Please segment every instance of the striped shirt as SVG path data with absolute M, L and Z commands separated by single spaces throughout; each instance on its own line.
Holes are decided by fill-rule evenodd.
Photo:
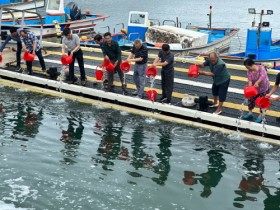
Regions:
M 33 50 L 33 43 L 36 42 L 36 48 L 35 50 L 36 52 L 40 50 L 40 45 L 39 41 L 33 32 L 27 32 L 27 38 L 22 37 L 22 36 L 20 37 L 21 41 L 21 42 L 25 44 L 27 49 L 28 49 L 28 51 L 32 52 Z
M 137 48 L 133 47 L 131 53 L 134 54 L 135 59 L 136 58 L 143 58 L 143 60 L 141 61 L 135 62 L 138 64 L 146 64 L 148 59 L 148 52 L 147 47 L 146 47 L 142 45 L 139 49 L 135 49 Z

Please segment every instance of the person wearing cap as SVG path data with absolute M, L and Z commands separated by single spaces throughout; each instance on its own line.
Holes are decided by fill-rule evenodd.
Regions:
M 62 55 L 68 55 L 72 57 L 74 59 L 73 60 L 69 65 L 69 77 L 70 83 L 74 84 L 76 83 L 78 79 L 75 76 L 74 71 L 74 67 L 75 59 L 77 59 L 80 71 L 81 81 L 81 85 L 84 86 L 85 86 L 87 81 L 85 73 L 83 56 L 83 52 L 80 46 L 80 40 L 77 34 L 72 34 L 70 28 L 64 28 L 63 33 L 64 36 L 62 40 Z
M 219 115 L 222 111 L 223 103 L 225 102 L 227 94 L 230 81 L 230 74 L 228 70 L 224 61 L 218 57 L 218 55 L 214 52 L 209 54 L 209 59 L 208 59 L 202 64 L 197 64 L 198 66 L 203 67 L 209 66 L 210 70 L 210 72 L 203 71 L 199 71 L 199 74 L 207 76 L 212 76 L 213 78 L 212 92 L 214 101 L 214 104 L 209 107 L 213 108 L 217 107 L 216 111 L 212 113 Z
M 112 40 L 112 37 L 110 32 L 106 32 L 104 35 L 105 43 L 104 41 L 102 52 L 103 50 L 104 59 L 109 60 L 114 66 L 114 71 L 109 71 L 107 72 L 108 80 L 108 84 L 107 91 L 112 92 L 113 90 L 114 73 L 117 72 L 119 75 L 120 80 L 122 85 L 122 89 L 123 93 L 127 94 L 126 85 L 124 82 L 124 74 L 122 70 L 120 69 L 121 57 L 121 50 L 117 41 Z
M 145 71 L 147 67 L 148 53 L 147 47 L 145 47 L 140 39 L 136 39 L 134 42 L 134 44 L 131 52 L 128 56 L 127 61 L 130 62 L 135 62 L 133 78 L 137 89 L 133 93 L 134 96 L 135 94 L 138 98 L 142 98 L 144 97 L 145 79 Z
M 174 56 L 170 51 L 170 46 L 167 44 L 162 44 L 162 49 L 158 54 L 153 63 L 152 67 L 160 66 L 162 67 L 161 76 L 162 98 L 161 96 L 160 101 L 160 102 L 165 103 L 171 103 L 173 89 L 174 83 Z
M 22 45 L 22 49 L 24 52 L 28 52 L 33 54 L 34 55 L 36 54 L 38 58 L 43 72 L 47 71 L 46 70 L 45 62 L 41 52 L 41 47 L 39 41 L 33 32 L 32 32 L 25 30 L 21 30 L 20 33 L 20 37 Z M 27 70 L 29 75 L 31 75 L 33 74 L 32 67 L 32 62 L 30 61 L 26 61 Z
M 263 65 L 258 65 L 251 59 L 249 58 L 244 61 L 244 65 L 248 70 L 247 74 L 248 80 L 248 86 L 254 86 L 258 89 L 258 93 L 257 95 L 253 97 L 248 99 L 248 112 L 244 117 L 243 115 L 243 119 L 251 119 L 253 118 L 253 114 L 252 110 L 253 110 L 255 106 L 255 102 L 258 97 L 260 97 L 264 96 L 269 93 L 270 84 L 266 69 Z M 260 108 L 260 113 L 258 117 L 255 121 L 255 122 L 260 123 L 262 122 L 263 112 Z
M 21 61 L 21 57 L 22 47 L 20 36 L 20 31 L 24 29 L 21 28 L 11 27 L 10 29 L 10 33 L 5 40 L 5 42 L 1 45 L 0 50 L 0 55 L 2 55 L 2 53 L 6 45 L 12 40 L 16 41 L 17 43 L 16 60 L 16 71 L 21 71 L 21 67 L 20 65 Z

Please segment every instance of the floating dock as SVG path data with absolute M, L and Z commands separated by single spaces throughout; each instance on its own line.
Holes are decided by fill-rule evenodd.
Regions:
M 249 138 L 260 139 L 270 139 L 269 142 L 277 143 L 280 138 L 280 121 L 280 102 L 276 102 L 267 110 L 264 124 L 257 123 L 240 119 L 242 112 L 247 112 L 247 106 L 241 105 L 244 102 L 243 89 L 247 82 L 247 71 L 244 66 L 234 65 L 227 65 L 231 74 L 231 81 L 226 102 L 225 101 L 222 115 L 212 115 L 216 108 L 205 111 L 198 111 L 198 104 L 192 107 L 187 108 L 182 106 L 181 101 L 185 94 L 194 94 L 198 96 L 208 96 L 209 100 L 213 100 L 211 91 L 212 83 L 212 77 L 208 77 L 202 75 L 197 78 L 191 78 L 187 77 L 188 68 L 191 63 L 187 60 L 183 58 L 177 58 L 175 65 L 175 80 L 172 103 L 167 104 L 156 102 L 152 102 L 147 99 L 141 99 L 134 97 L 130 94 L 126 95 L 122 94 L 121 85 L 118 74 L 115 74 L 115 88 L 114 93 L 110 92 L 105 92 L 100 81 L 96 81 L 95 76 L 95 69 L 103 60 L 102 54 L 99 49 L 83 47 L 85 67 L 88 81 L 87 86 L 76 85 L 58 80 L 51 80 L 42 72 L 38 60 L 33 61 L 33 76 L 22 73 L 16 73 L 13 65 L 6 66 L 5 59 L 5 51 L 3 54 L 4 59 L 0 71 L 1 80 L 7 85 L 9 80 L 13 84 L 26 84 L 38 87 L 42 89 L 56 91 L 58 95 L 70 94 L 76 97 L 80 97 L 108 103 L 120 107 L 130 107 L 135 113 L 142 114 L 143 111 L 151 113 L 152 116 L 161 116 L 162 119 L 177 119 L 179 123 L 188 122 L 186 124 L 205 127 L 209 126 L 214 127 L 218 130 L 223 130 L 239 131 L 239 133 L 246 134 Z M 57 67 L 59 72 L 62 66 L 60 61 L 61 51 L 58 43 L 55 47 L 45 47 L 47 54 L 44 56 L 47 68 L 52 67 Z M 127 89 L 131 94 L 136 88 L 133 81 L 133 71 L 126 74 Z M 269 78 L 273 87 L 278 72 L 274 70 L 268 70 Z M 153 89 L 157 90 L 159 99 L 161 94 L 160 83 L 160 77 L 157 75 Z M 75 73 L 79 78 L 79 69 L 76 62 Z M 151 55 L 147 64 L 151 64 L 154 56 Z M 258 115 L 259 109 L 255 107 L 255 119 Z M 128 53 L 123 52 L 123 60 L 125 60 Z M 145 91 L 149 90 L 149 84 L 147 81 Z M 11 55 L 8 59 L 15 58 L 15 55 Z M 19 87 L 21 85 L 11 85 Z M 204 70 L 208 71 L 207 66 Z

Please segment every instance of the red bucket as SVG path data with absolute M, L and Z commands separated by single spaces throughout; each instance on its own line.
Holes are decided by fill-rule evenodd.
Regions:
M 120 69 L 126 73 L 128 73 L 130 71 L 130 67 L 131 67 L 129 63 L 127 61 L 123 61 L 120 65 Z
M 64 65 L 68 65 L 73 62 L 73 60 L 72 56 L 65 56 L 65 55 L 61 57 L 61 63 Z
M 258 93 L 258 89 L 256 87 L 252 86 L 246 86 L 244 89 L 244 94 L 245 98 L 251 98 L 257 95 Z
M 269 108 L 271 104 L 269 100 L 269 98 L 265 97 L 258 97 L 255 102 L 257 104 L 255 105 L 262 109 L 267 109 Z
M 35 58 L 35 55 L 32 54 L 28 52 L 25 52 L 23 58 L 25 61 L 33 62 Z
M 103 78 L 104 73 L 103 72 L 102 70 L 96 70 L 95 75 L 96 73 L 96 80 L 102 80 Z
M 156 77 L 157 75 L 157 69 L 153 67 L 147 67 L 146 71 L 146 75 L 149 79 L 150 76 Z
M 3 60 L 3 58 L 1 54 L 0 56 L 0 62 L 4 61 Z
M 146 93 L 148 99 L 152 101 L 155 101 L 157 97 L 157 91 L 155 90 L 148 90 Z
M 196 65 L 190 65 L 188 73 L 188 77 L 197 78 L 199 75 L 199 67 Z
M 104 59 L 102 66 L 103 67 L 108 71 L 111 72 L 113 72 L 115 68 L 114 65 L 109 61 L 111 60 Z

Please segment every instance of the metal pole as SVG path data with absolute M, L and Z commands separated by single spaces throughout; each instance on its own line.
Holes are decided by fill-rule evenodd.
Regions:
M 211 31 L 212 25 L 212 6 L 210 6 L 209 20 L 209 25 Z

